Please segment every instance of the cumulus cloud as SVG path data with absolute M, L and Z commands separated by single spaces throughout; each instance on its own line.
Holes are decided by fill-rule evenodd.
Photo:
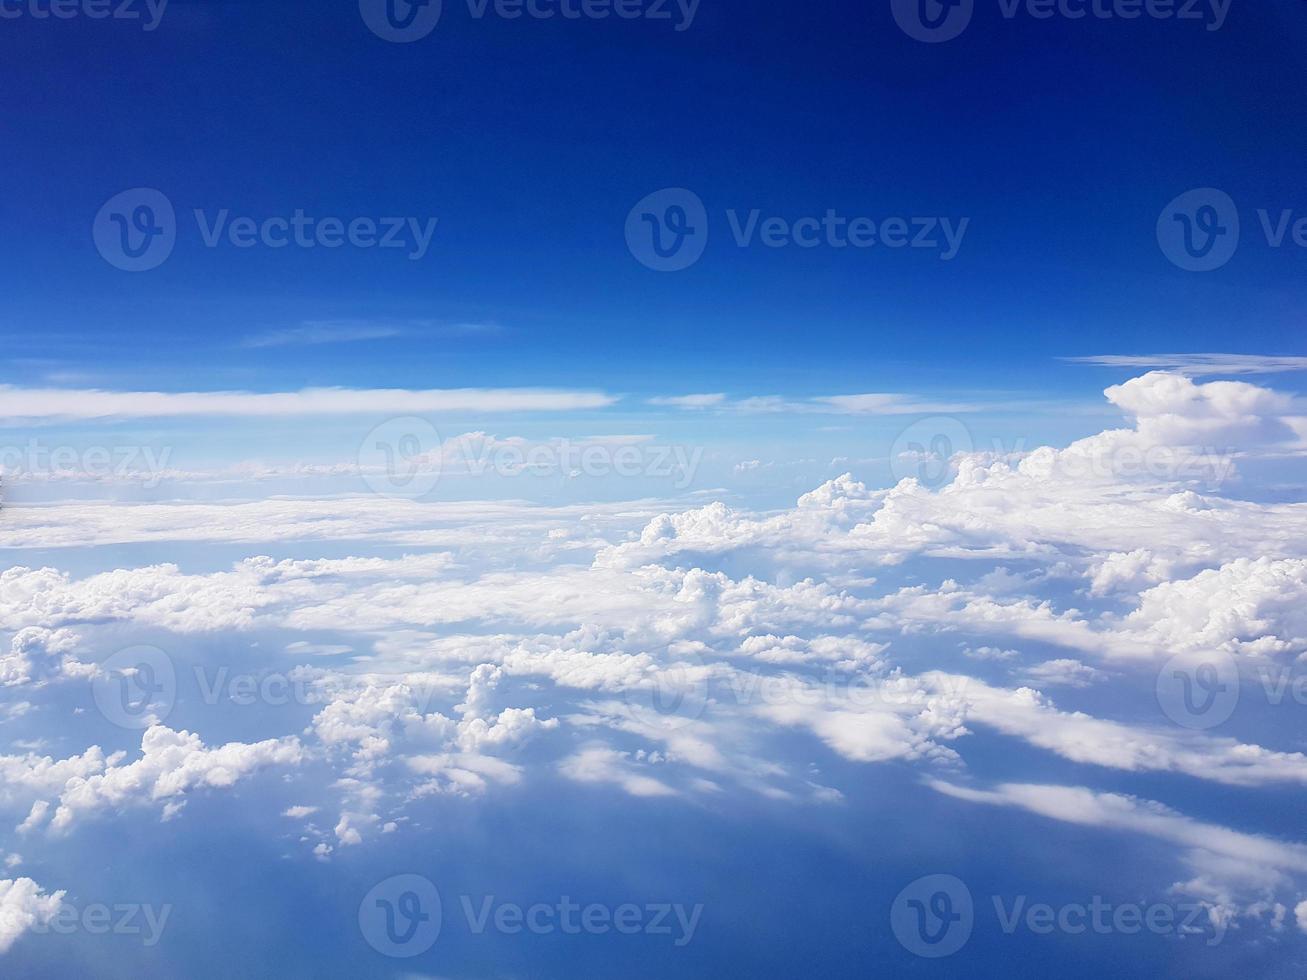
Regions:
M 213 748 L 206 747 L 197 735 L 156 725 L 143 732 L 139 759 L 126 763 L 127 754 L 121 751 L 107 756 L 97 745 L 80 754 L 63 760 L 34 756 L 0 756 L 0 771 L 4 776 L 4 795 L 10 802 L 37 796 L 21 829 L 35 830 L 47 822 L 53 832 L 67 832 L 76 822 L 111 810 L 153 804 L 175 808 L 185 802 L 186 795 L 198 789 L 225 789 L 266 766 L 298 766 L 304 756 L 298 739 L 291 737 L 248 744 L 236 742 Z
M 137 757 L 93 747 L 64 759 L 34 753 L 0 756 L 0 804 L 23 831 L 71 829 L 82 818 L 149 807 L 169 819 L 204 790 L 223 790 L 269 767 L 327 776 L 312 804 L 277 808 L 299 821 L 327 808 L 332 817 L 303 829 L 304 852 L 322 860 L 404 829 L 406 806 L 511 792 L 537 774 L 627 795 L 683 801 L 736 791 L 803 804 L 839 801 L 840 789 L 774 749 L 781 739 L 807 759 L 919 768 L 941 793 L 1172 844 L 1189 877 L 1178 886 L 1220 909 L 1284 920 L 1307 866 L 1301 846 L 1190 819 L 1159 804 L 1096 788 L 1009 783 L 979 790 L 995 744 L 1019 745 L 1109 782 L 1137 772 L 1243 792 L 1307 785 L 1307 758 L 1271 724 L 1204 733 L 1172 726 L 1153 702 L 1157 668 L 1175 654 L 1221 651 L 1250 671 L 1307 656 L 1307 505 L 1234 499 L 1206 487 L 1223 446 L 1241 457 L 1296 445 L 1295 399 L 1239 381 L 1199 384 L 1179 374 L 1153 373 L 1107 390 L 1129 425 L 1058 448 L 958 455 L 952 479 L 936 491 L 911 478 L 878 490 L 846 474 L 803 493 L 791 507 L 761 512 L 719 500 L 691 506 L 652 501 L 560 506 L 483 502 L 428 504 L 357 497 L 131 505 L 72 502 L 7 510 L 0 545 L 43 548 L 42 561 L 0 571 L 0 627 L 8 634 L 0 681 L 38 699 L 100 659 L 123 632 L 148 631 L 185 643 L 217 638 L 263 639 L 309 687 L 312 711 L 275 739 L 209 747 L 198 733 L 150 727 Z M 57 545 L 185 541 L 195 560 L 114 568 L 48 557 Z M 896 405 L 861 395 L 828 410 L 891 411 Z
M 75 633 L 66 629 L 50 629 L 39 626 L 27 626 L 18 630 L 11 639 L 9 655 L 0 656 L 0 687 L 15 687 L 25 685 L 43 677 L 63 673 L 66 663 L 71 667 L 75 662 L 64 657 L 75 648 L 77 640 Z
M 48 924 L 59 912 L 65 892 L 59 891 L 47 895 L 31 878 L 0 879 L 0 954 L 6 953 L 23 934 L 32 928 Z

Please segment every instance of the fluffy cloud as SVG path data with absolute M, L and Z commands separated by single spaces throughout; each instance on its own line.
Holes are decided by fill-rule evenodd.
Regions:
M 76 674 L 75 662 L 64 657 L 76 647 L 77 637 L 72 631 L 65 629 L 53 630 L 38 626 L 28 626 L 18 630 L 11 639 L 9 655 L 0 656 L 0 687 L 15 687 L 28 684 L 44 676 L 63 673 L 66 665 Z
M 7 511 L 0 544 L 11 547 L 142 542 L 185 542 L 188 563 L 10 568 L 0 574 L 0 628 L 9 633 L 0 682 L 42 701 L 140 630 L 196 646 L 235 635 L 308 683 L 311 707 L 275 739 L 208 747 L 199 733 L 150 727 L 136 759 L 94 747 L 63 759 L 32 753 L 0 756 L 0 804 L 23 830 L 68 830 L 88 816 L 148 806 L 170 819 L 200 790 L 228 788 L 266 768 L 296 768 L 324 779 L 283 815 L 305 822 L 321 809 L 332 816 L 303 828 L 304 850 L 323 860 L 405 826 L 406 811 L 428 798 L 509 793 L 536 773 L 640 797 L 705 798 L 729 789 L 800 802 L 838 803 L 842 794 L 813 780 L 822 759 L 918 767 L 941 793 L 1174 844 L 1190 877 L 1179 885 L 1219 909 L 1283 919 L 1307 866 L 1302 847 L 1189 819 L 1158 804 L 1094 788 L 1008 784 L 976 790 L 993 753 L 976 745 L 1017 744 L 1110 781 L 1134 772 L 1246 792 L 1307 784 L 1307 760 L 1273 723 L 1204 734 L 1172 727 L 1153 702 L 1157 668 L 1174 654 L 1219 651 L 1252 668 L 1293 664 L 1307 649 L 1307 504 L 1246 501 L 1214 492 L 1234 455 L 1292 451 L 1300 428 L 1296 401 L 1257 386 L 1152 373 L 1106 392 L 1132 424 L 1069 445 L 1017 454 L 959 454 L 952 481 L 937 491 L 910 479 L 877 491 L 844 474 L 802 495 L 791 508 L 759 513 L 718 501 L 676 508 L 653 502 L 557 507 L 512 503 L 429 504 L 356 497 L 108 506 L 73 502 Z M 885 410 L 865 397 L 839 411 Z
M 7 952 L 22 934 L 36 926 L 48 924 L 59 911 L 64 894 L 63 890 L 48 895 L 30 878 L 0 879 L 0 954 Z
M 106 756 L 97 745 L 78 755 L 62 760 L 33 756 L 0 756 L 0 773 L 4 773 L 5 797 L 11 801 L 37 796 L 21 829 L 31 831 L 47 823 L 54 832 L 66 832 L 79 820 L 105 811 L 156 803 L 165 806 L 183 804 L 185 795 L 197 789 L 225 789 L 264 767 L 299 765 L 304 754 L 297 738 L 274 739 L 251 744 L 233 743 L 208 749 L 197 735 L 156 725 L 143 732 L 140 758 L 128 764 L 125 751 Z M 55 797 L 52 816 L 50 800 L 40 797 Z

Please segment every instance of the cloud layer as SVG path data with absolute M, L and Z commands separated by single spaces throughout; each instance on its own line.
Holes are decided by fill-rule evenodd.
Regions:
M 718 503 L 669 509 L 650 502 L 552 507 L 520 503 L 419 503 L 358 496 L 223 503 L 62 503 L 5 510 L 0 547 L 40 550 L 40 559 L 0 571 L 0 685 L 38 722 L 60 707 L 96 708 L 95 691 L 143 689 L 148 709 L 131 741 L 68 752 L 18 751 L 0 756 L 0 806 L 14 834 L 53 848 L 93 819 L 201 820 L 205 799 L 279 776 L 294 785 L 295 803 L 272 806 L 270 815 L 297 824 L 304 857 L 326 862 L 405 828 L 429 799 L 512 798 L 522 787 L 553 779 L 638 799 L 693 804 L 730 793 L 798 806 L 844 806 L 846 788 L 823 771 L 832 764 L 905 767 L 949 799 L 1137 837 L 1163 850 L 1175 872 L 1155 888 L 1193 896 L 1223 921 L 1253 922 L 1270 907 L 1279 923 L 1307 897 L 1307 850 L 1270 829 L 1224 826 L 1163 803 L 1167 790 L 1258 795 L 1307 785 L 1307 759 L 1258 680 L 1307 656 L 1307 505 L 1244 500 L 1207 488 L 1210 446 L 1232 447 L 1236 458 L 1297 445 L 1295 400 L 1257 386 L 1153 373 L 1107 390 L 1129 423 L 1068 446 L 1012 454 L 960 453 L 944 461 L 951 476 L 938 491 L 913 478 L 876 490 L 845 475 L 806 492 L 790 508 L 760 513 Z M 1228 727 L 1198 730 L 1177 722 L 1156 693 L 1174 659 L 1222 657 L 1245 697 Z M 234 740 L 208 734 L 238 697 L 229 677 L 242 672 L 272 734 Z M 988 770 L 995 746 L 1011 746 L 1058 766 L 1065 783 L 994 777 Z M 43 894 L 25 879 L 8 883 L 21 927 L 46 913 Z M 117 652 L 145 641 L 160 649 L 148 676 Z M 1158 800 L 1116 788 L 1125 777 L 1157 780 Z

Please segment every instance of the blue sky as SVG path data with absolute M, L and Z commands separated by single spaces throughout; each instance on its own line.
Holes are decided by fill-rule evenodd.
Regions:
M 1307 698 L 1307 395 L 1303 391 L 1307 10 L 1287 0 L 1124 1 L 615 0 L 632 18 L 590 16 L 605 0 L 532 0 L 532 9 L 580 14 L 509 17 L 515 0 L 284 2 L 161 0 L 0 0 L 5 268 L 0 333 L 0 973 L 34 977 L 372 976 L 408 980 L 605 976 L 1300 977 L 1307 962 L 1307 843 L 1301 840 Z M 560 927 L 568 901 L 633 929 Z M 1128 918 L 1078 929 L 1096 903 Z M 534 907 L 549 927 L 514 928 Z
M 986 386 L 1097 395 L 1102 374 L 1058 366 L 1057 356 L 1215 349 L 1292 354 L 1302 296 L 1301 249 L 1247 248 L 1221 275 L 1197 279 L 1168 264 L 1152 229 L 1164 204 L 1190 187 L 1217 186 L 1252 210 L 1300 207 L 1302 59 L 1303 30 L 1295 4 L 1236 4 L 1220 32 L 1189 23 L 1005 19 L 996 4 L 982 4 L 966 34 L 943 45 L 908 44 L 885 4 L 702 4 L 689 31 L 654 22 L 472 19 L 465 4 L 449 4 L 435 33 L 415 44 L 387 44 L 359 27 L 354 4 L 316 7 L 174 1 L 153 33 L 126 22 L 13 20 L 5 25 L 7 182 L 25 190 L 2 203 L 14 239 L 3 319 L 7 379 L 19 384 L 63 372 L 121 386 L 198 387 L 195 357 L 204 358 L 206 387 L 594 385 L 653 394 L 726 389 L 748 394 L 974 386 L 981 366 Z M 960 253 L 948 264 L 914 251 L 740 248 L 730 244 L 726 210 L 773 215 L 968 216 L 972 222 Z M 440 219 L 430 253 L 417 263 L 397 251 L 203 248 L 190 210 L 248 215 L 403 216 Z M 626 213 L 643 195 L 670 185 L 691 188 L 708 204 L 714 232 L 703 261 L 683 274 L 655 275 L 632 260 L 621 239 Z M 96 255 L 87 231 L 99 207 L 121 189 L 158 187 L 184 217 L 175 255 L 150 275 L 122 275 Z M 280 349 L 241 348 L 241 341 L 318 322 L 390 325 L 410 332 L 381 342 Z M 458 335 L 459 324 L 495 325 L 498 333 Z

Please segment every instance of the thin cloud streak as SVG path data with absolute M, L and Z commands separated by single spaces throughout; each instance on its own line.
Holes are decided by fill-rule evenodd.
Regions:
M 1106 355 L 1063 357 L 1061 361 L 1108 367 L 1166 369 L 1175 370 L 1194 375 L 1231 375 L 1266 374 L 1307 371 L 1307 356 L 1288 356 L 1218 353 L 1192 353 L 1187 354 L 1119 355 Z
M 14 386 L 0 386 L 0 418 L 47 419 L 153 418 L 192 416 L 253 417 L 435 413 L 442 412 L 505 412 L 568 411 L 606 408 L 618 401 L 616 397 L 600 392 L 547 389 L 436 389 L 428 390 L 313 388 L 292 392 L 258 393 L 236 391 L 189 392 L 112 391 L 96 389 L 23 388 Z
M 305 321 L 302 325 L 249 336 L 241 341 L 240 346 L 249 349 L 260 349 L 291 346 L 315 346 L 389 339 L 405 336 L 416 336 L 428 338 L 454 338 L 498 335 L 503 329 L 496 323 L 463 322 L 443 325 L 427 320 L 396 322 L 357 320 L 315 320 Z

